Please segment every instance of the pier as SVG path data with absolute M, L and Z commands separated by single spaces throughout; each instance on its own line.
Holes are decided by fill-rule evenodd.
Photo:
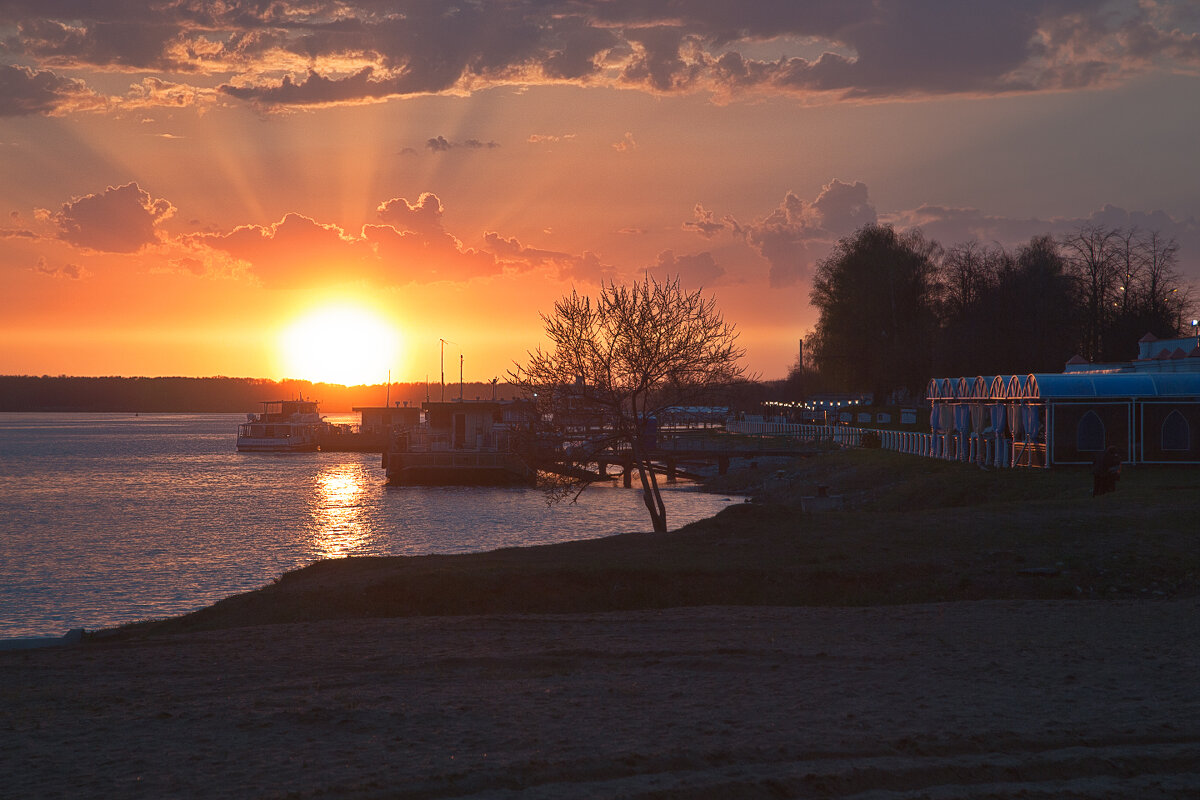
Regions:
M 718 474 L 725 476 L 733 459 L 749 460 L 767 457 L 806 457 L 814 455 L 821 449 L 818 443 L 762 438 L 757 442 L 751 437 L 707 433 L 700 437 L 690 435 L 672 436 L 668 433 L 663 441 L 646 452 L 653 471 L 664 476 L 669 484 L 679 479 L 702 480 L 709 476 L 690 470 L 689 466 L 697 464 L 716 465 Z M 635 464 L 631 450 L 606 448 L 584 457 L 569 459 L 545 459 L 538 464 L 539 469 L 580 479 L 597 481 L 621 479 L 626 488 L 631 487 Z M 568 465 L 567 460 L 572 464 L 595 464 L 595 471 Z M 618 467 L 618 473 L 610 473 L 610 467 Z

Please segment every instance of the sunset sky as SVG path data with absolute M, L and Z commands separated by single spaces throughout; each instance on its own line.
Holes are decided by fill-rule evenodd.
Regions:
M 871 221 L 920 228 L 946 246 L 974 239 L 1011 245 L 1088 222 L 1155 229 L 1178 240 L 1186 278 L 1200 281 L 1200 2 L 1064 0 L 697 0 L 507 0 L 496 2 L 413 0 L 0 0 L 0 374 L 296 377 L 371 382 L 437 379 L 441 338 L 455 379 L 461 352 L 466 380 L 490 380 L 542 341 L 540 313 L 573 288 L 592 295 L 602 281 L 673 275 L 712 294 L 742 335 L 749 368 L 767 378 L 783 377 L 815 315 L 808 302 L 813 266 L 840 237 Z M 322 356 L 289 359 L 288 347 L 316 336 Z

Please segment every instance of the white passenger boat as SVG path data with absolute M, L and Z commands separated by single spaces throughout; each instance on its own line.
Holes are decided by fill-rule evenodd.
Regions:
M 258 414 L 247 414 L 247 421 L 238 427 L 237 450 L 241 452 L 294 452 L 317 451 L 322 433 L 330 426 L 319 414 L 317 402 L 302 400 L 263 401 L 264 411 Z

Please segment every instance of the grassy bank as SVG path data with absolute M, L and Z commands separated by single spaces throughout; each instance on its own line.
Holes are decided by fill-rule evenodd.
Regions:
M 176 619 L 125 627 L 121 634 L 167 633 L 309 620 L 381 616 L 585 612 L 697 605 L 870 605 L 993 598 L 1173 596 L 1196 593 L 1200 562 L 1200 539 L 1193 525 L 1200 512 L 1200 471 L 1187 468 L 1127 468 L 1116 493 L 1093 499 L 1087 470 L 989 470 L 885 452 L 859 450 L 761 465 L 714 480 L 713 490 L 753 494 L 756 501 L 728 508 L 715 517 L 667 534 L 639 534 L 470 555 L 346 559 L 323 562 L 285 575 L 274 584 Z M 804 513 L 801 498 L 815 494 L 818 484 L 845 498 L 847 511 Z

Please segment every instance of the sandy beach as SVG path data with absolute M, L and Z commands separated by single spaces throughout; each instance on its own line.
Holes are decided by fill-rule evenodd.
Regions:
M 1200 791 L 1200 599 L 1130 601 L 986 601 L 869 608 L 702 608 L 571 615 L 517 615 L 335 621 L 247 628 L 0 654 L 0 747 L 5 797 L 386 798 L 501 797 L 1178 797 Z

